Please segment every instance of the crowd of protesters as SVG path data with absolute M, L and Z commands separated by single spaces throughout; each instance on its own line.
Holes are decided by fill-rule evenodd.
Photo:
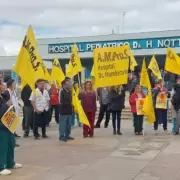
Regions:
M 147 89 L 142 88 L 140 85 L 140 71 L 136 71 L 129 74 L 129 80 L 128 85 L 120 85 L 111 87 L 99 88 L 94 91 L 92 81 L 88 80 L 84 84 L 80 85 L 76 82 L 72 83 L 70 78 L 66 78 L 62 83 L 61 88 L 57 88 L 55 84 L 50 85 L 42 79 L 38 80 L 35 85 L 36 91 L 36 96 L 27 84 L 21 91 L 21 98 L 23 102 L 23 113 L 22 128 L 24 133 L 22 137 L 28 138 L 31 130 L 33 133 L 35 140 L 45 139 L 48 138 L 47 129 L 50 125 L 53 113 L 55 114 L 55 121 L 59 128 L 59 140 L 65 142 L 75 139 L 71 135 L 71 130 L 75 125 L 75 121 L 77 118 L 77 123 L 79 127 L 83 126 L 83 138 L 94 138 L 94 128 L 100 128 L 105 114 L 104 128 L 108 128 L 111 115 L 112 119 L 113 134 L 122 135 L 121 126 L 121 119 L 122 111 L 125 107 L 126 91 L 129 91 L 129 102 L 131 109 L 135 135 L 143 135 L 143 121 L 144 115 L 137 115 L 136 101 L 139 99 L 145 98 L 147 94 Z M 160 109 L 155 107 L 157 94 L 162 93 L 167 94 L 167 98 L 171 98 L 171 103 L 173 122 L 173 132 L 175 135 L 179 135 L 180 121 L 180 78 L 167 73 L 168 72 L 162 72 L 163 80 L 157 79 L 149 72 L 152 89 L 154 107 L 155 115 L 154 130 L 157 135 L 159 123 L 163 125 L 164 132 L 168 135 L 167 119 L 168 109 Z M 14 134 L 11 134 L 4 125 L 0 122 L 0 175 L 6 175 L 11 173 L 10 168 L 20 168 L 22 165 L 14 163 L 14 147 L 19 145 L 15 143 L 15 138 L 20 138 L 19 134 L 20 134 L 19 127 Z M 4 82 L 0 81 L 0 118 L 7 111 L 8 107 L 13 105 L 15 113 L 19 115 L 20 111 L 20 106 L 22 106 L 19 102 L 15 86 L 15 82 L 11 77 L 5 78 Z M 74 88 L 82 105 L 82 107 L 86 115 L 90 125 L 89 127 L 79 122 L 79 116 L 73 106 L 72 86 Z M 98 101 L 100 105 L 100 109 L 97 121 L 95 124 L 97 107 L 96 102 Z M 37 130 L 41 127 L 41 133 Z M 5 158 L 11 156 L 12 156 L 12 159 Z

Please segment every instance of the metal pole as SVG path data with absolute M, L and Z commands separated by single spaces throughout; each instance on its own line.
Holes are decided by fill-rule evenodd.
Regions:
M 123 15 L 122 24 L 122 34 L 124 34 L 124 31 L 125 19 L 126 12 L 122 12 L 124 13 L 121 15 Z

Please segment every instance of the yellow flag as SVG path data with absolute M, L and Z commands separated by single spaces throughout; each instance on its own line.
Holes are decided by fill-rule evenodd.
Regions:
M 157 62 L 155 58 L 155 57 L 154 55 L 151 59 L 150 63 L 148 67 L 148 68 L 152 70 L 152 72 L 158 79 L 162 79 L 161 73 L 158 66 Z
M 79 55 L 78 54 L 78 49 L 76 44 L 75 43 L 72 49 L 72 54 L 69 62 L 67 71 L 66 73 L 67 77 L 70 77 L 71 78 L 78 74 L 78 72 L 81 72 L 83 68 L 82 67 Z
M 154 123 L 155 121 L 155 116 L 153 103 L 152 96 L 151 88 L 149 88 L 148 91 L 148 93 L 144 101 L 143 110 L 144 113 L 147 117 L 149 125 L 150 124 Z
M 180 58 L 176 53 L 174 50 L 169 47 L 168 49 L 167 47 L 167 53 L 165 65 L 165 70 L 172 73 L 179 75 L 180 75 Z
M 26 85 L 28 84 L 24 81 L 23 80 L 21 77 L 21 86 L 20 86 L 22 90 Z
M 95 75 L 94 68 L 94 64 L 92 67 L 91 74 L 90 75 L 94 77 Z
M 151 85 L 149 79 L 148 73 L 146 67 L 145 59 L 144 57 L 143 61 L 141 73 L 140 80 L 140 85 L 147 88 L 151 87 Z
M 137 63 L 133 55 L 131 55 L 130 58 L 130 70 L 133 71 L 134 71 L 134 70 L 137 65 Z
M 61 83 L 65 78 L 64 72 L 62 71 L 58 58 L 55 58 L 53 64 L 52 63 L 52 68 L 51 77 L 52 81 L 55 81 L 57 86 L 60 87 L 61 85 Z
M 29 85 L 34 93 L 36 93 L 35 88 L 35 84 L 38 79 L 44 79 L 44 72 L 41 65 L 41 61 L 37 52 L 37 45 L 35 40 L 35 36 L 33 30 L 31 26 L 29 26 L 28 30 L 25 37 L 19 54 L 17 58 L 16 63 L 14 67 L 14 71 Z
M 45 65 L 42 59 L 41 58 L 42 63 L 41 61 L 42 68 L 44 72 L 44 79 L 50 82 L 51 82 L 51 77 L 48 70 Z
M 81 101 L 79 100 L 75 91 L 73 87 L 72 91 L 73 99 L 72 103 L 74 107 L 76 113 L 77 112 L 79 116 L 79 120 L 80 122 L 81 123 L 90 127 L 90 124 L 84 111 L 81 104 Z

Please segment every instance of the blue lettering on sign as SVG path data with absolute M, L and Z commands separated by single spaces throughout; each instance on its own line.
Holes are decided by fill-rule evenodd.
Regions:
M 180 37 L 174 37 L 170 38 L 166 37 L 168 38 L 159 38 L 143 39 L 125 40 L 104 41 L 84 42 L 76 42 L 79 52 L 91 52 L 96 48 L 113 47 L 117 47 L 125 44 L 129 44 L 132 50 L 141 49 L 149 49 L 164 48 L 173 47 L 171 48 L 180 47 Z M 48 46 L 48 50 L 49 54 L 60 53 L 71 53 L 72 51 L 73 43 L 62 43 L 60 44 L 49 44 Z

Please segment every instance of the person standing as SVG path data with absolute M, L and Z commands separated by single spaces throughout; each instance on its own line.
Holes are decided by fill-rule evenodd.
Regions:
M 9 101 L 9 100 L 13 103 L 10 105 L 13 105 L 14 110 L 17 115 L 19 115 L 20 111 L 19 102 L 18 104 L 18 99 L 17 95 L 15 91 L 15 80 L 10 77 L 8 77 L 10 78 L 6 77 L 6 90 L 3 92 L 4 100 Z M 15 132 L 14 135 L 16 138 L 20 138 L 22 137 Z M 16 147 L 18 147 L 21 145 L 17 144 L 16 143 Z
M 5 127 L 1 121 L 1 119 L 10 106 L 12 105 L 11 100 L 6 101 L 6 100 L 3 99 L 2 93 L 4 92 L 5 88 L 5 87 L 2 81 L 0 81 L 0 175 L 7 175 L 11 174 L 11 170 L 8 169 L 15 169 L 20 168 L 23 166 L 20 164 L 15 163 L 14 158 L 15 138 L 13 134 Z
M 110 114 L 108 109 L 109 105 L 109 95 L 108 97 L 109 91 L 107 87 L 105 88 L 98 88 L 97 91 L 98 98 L 100 105 L 100 110 L 97 123 L 96 122 L 95 128 L 100 128 L 100 125 L 104 117 L 104 114 L 106 114 L 106 118 L 104 126 L 106 128 L 108 127 L 110 118 Z
M 56 88 L 55 84 L 52 84 L 50 90 L 49 89 L 50 101 L 50 120 L 49 124 L 50 123 L 52 119 L 53 109 L 55 112 L 55 120 L 58 125 L 59 123 L 59 108 L 58 95 L 59 91 L 58 88 Z
M 155 88 L 152 89 L 153 97 L 153 101 L 155 109 L 155 117 L 156 119 L 154 123 L 154 128 L 155 134 L 157 134 L 158 128 L 158 126 L 159 122 L 164 124 L 163 125 L 164 132 L 168 134 L 167 125 L 167 109 L 157 108 L 156 107 L 157 96 L 161 94 L 162 94 L 162 96 L 166 95 L 168 99 L 169 97 L 170 99 L 170 93 L 169 93 L 167 88 L 163 87 L 162 80 L 159 80 L 155 87 Z
M 60 91 L 60 101 L 59 110 L 60 114 L 59 127 L 59 140 L 65 142 L 67 142 L 69 140 L 73 140 L 75 139 L 70 136 L 71 132 L 71 128 L 72 118 L 73 111 L 72 98 L 71 83 L 69 79 L 65 79 L 62 83 L 62 89 Z
M 81 91 L 78 96 L 82 103 L 82 106 L 89 122 L 90 126 L 89 128 L 87 125 L 83 125 L 83 134 L 84 138 L 89 137 L 87 136 L 93 137 L 94 135 L 94 130 L 95 114 L 97 109 L 96 102 L 96 92 L 93 90 L 91 81 L 86 81 L 84 84 L 84 90 Z
M 115 86 L 111 87 L 111 89 L 109 93 L 109 103 L 110 101 L 109 109 L 112 113 L 112 117 L 113 131 L 114 136 L 115 134 L 122 135 L 120 128 L 121 128 L 121 113 L 123 108 L 124 110 L 125 106 L 125 90 L 124 90 L 122 85 L 118 86 Z M 116 125 L 117 123 L 117 127 Z
M 42 129 L 42 138 L 48 138 L 48 136 L 46 134 L 46 127 L 49 115 L 48 112 L 49 108 L 50 98 L 47 90 L 45 90 L 45 81 L 41 79 L 40 79 L 36 81 L 37 86 L 36 91 L 36 95 L 32 92 L 30 97 L 29 99 L 31 102 L 32 106 L 34 110 L 34 124 L 33 131 L 35 139 L 36 140 L 38 140 L 40 136 L 40 134 L 38 132 L 38 127 L 41 127 Z
M 24 113 L 24 121 L 25 125 L 24 134 L 24 138 L 28 137 L 29 135 L 30 129 L 32 126 L 33 122 L 33 118 L 34 114 L 32 105 L 30 99 L 29 101 L 32 91 L 29 85 L 26 85 L 22 90 L 21 94 L 21 98 L 24 104 L 24 107 L 23 111 L 24 109 L 23 115 Z
M 139 99 L 145 98 L 145 94 L 144 94 L 140 85 L 138 85 L 135 87 L 135 91 L 130 97 L 129 102 L 131 106 L 131 112 L 133 113 L 134 121 L 134 132 L 136 135 L 140 134 L 138 135 L 142 135 L 143 125 L 143 117 L 144 117 L 143 115 L 139 115 L 137 114 L 136 101 Z

